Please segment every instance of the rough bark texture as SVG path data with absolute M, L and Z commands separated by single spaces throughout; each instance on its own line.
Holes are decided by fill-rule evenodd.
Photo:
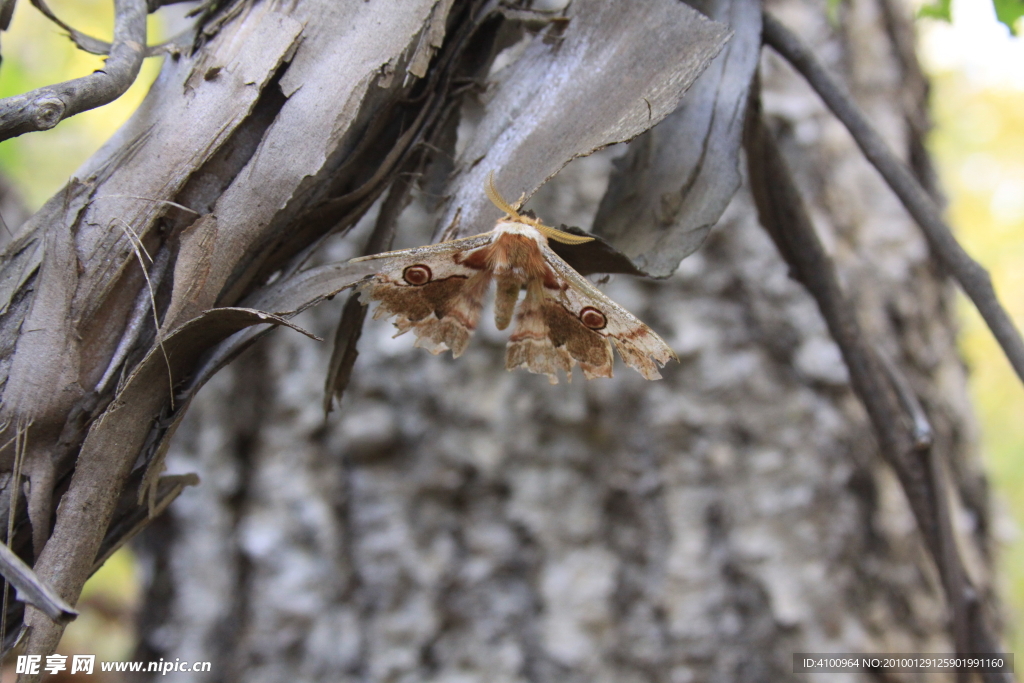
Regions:
M 616 378 L 551 387 L 543 377 L 503 372 L 501 333 L 483 328 L 463 358 L 431 357 L 382 322 L 366 323 L 353 376 L 340 410 L 323 423 L 321 390 L 331 349 L 294 334 L 276 333 L 214 379 L 195 399 L 168 457 L 172 472 L 199 472 L 203 485 L 187 491 L 138 543 L 148 586 L 138 659 L 212 660 L 213 672 L 177 680 L 272 681 L 792 681 L 792 652 L 952 652 L 942 591 L 895 477 L 881 462 L 864 411 L 849 389 L 846 371 L 810 296 L 790 278 L 743 188 L 702 248 L 664 283 L 616 278 L 606 290 L 665 337 L 682 359 L 652 385 L 619 365 Z M 978 469 L 963 366 L 956 353 L 952 290 L 931 261 L 923 239 L 849 138 L 790 68 L 771 56 L 762 59 L 763 103 L 867 332 L 903 371 L 933 421 L 937 451 L 953 472 L 954 522 L 973 581 L 991 596 L 987 487 Z M 847 83 L 891 143 L 922 169 L 920 100 L 904 96 L 925 88 L 901 42 L 909 12 L 880 0 L 842 3 L 838 27 L 829 26 L 822 3 L 807 0 L 768 7 L 813 45 Z M 530 205 L 547 221 L 589 226 L 611 169 L 610 152 L 572 163 Z M 397 247 L 430 240 L 430 220 L 414 206 L 403 217 Z M 339 300 L 308 312 L 296 322 L 324 336 L 331 332 L 343 303 Z M 330 247 L 331 259 L 356 254 L 351 241 Z

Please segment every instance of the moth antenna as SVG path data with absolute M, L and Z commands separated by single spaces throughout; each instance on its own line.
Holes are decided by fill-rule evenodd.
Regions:
M 520 218 L 516 207 L 512 206 L 504 199 L 495 186 L 493 170 L 488 175 L 485 185 L 485 191 L 488 197 L 493 204 L 509 216 L 518 219 Z
M 564 244 L 575 245 L 593 241 L 594 237 L 574 235 L 545 225 L 539 221 L 518 215 L 518 210 L 525 198 L 525 192 L 514 207 L 505 200 L 497 189 L 494 180 L 493 171 L 488 174 L 485 186 L 485 192 L 492 203 L 510 217 L 533 226 L 548 238 Z
M 577 235 L 553 228 L 538 222 L 530 224 L 547 237 L 557 242 L 570 245 L 576 245 L 586 243 L 594 240 L 594 237 Z

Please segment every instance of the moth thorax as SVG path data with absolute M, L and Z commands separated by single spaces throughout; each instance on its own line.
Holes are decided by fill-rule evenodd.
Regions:
M 517 302 L 522 283 L 517 277 L 499 277 L 498 280 L 495 301 L 495 321 L 498 329 L 503 330 L 507 328 L 511 321 L 514 309 Z
M 491 257 L 495 274 L 514 273 L 528 280 L 537 277 L 543 277 L 547 269 L 544 258 L 537 240 L 530 235 L 513 232 L 508 232 L 500 235 L 495 240 Z M 522 226 L 535 232 L 530 226 Z

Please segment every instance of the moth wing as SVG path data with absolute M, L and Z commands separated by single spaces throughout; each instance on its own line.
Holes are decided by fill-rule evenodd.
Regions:
M 604 294 L 557 255 L 546 245 L 540 245 L 547 264 L 554 270 L 557 279 L 563 282 L 561 290 L 550 293 L 551 298 L 557 300 L 577 323 L 576 327 L 595 333 L 613 344 L 624 362 L 649 380 L 660 379 L 659 366 L 664 366 L 669 360 L 679 360 L 670 347 L 648 326 Z M 611 376 L 610 355 L 609 351 L 609 365 L 595 369 L 592 376 Z M 586 365 L 580 361 L 585 373 L 589 377 Z
M 566 312 L 560 303 L 528 287 L 526 296 L 518 305 L 516 316 L 516 325 L 506 347 L 506 369 L 510 371 L 522 367 L 533 373 L 547 375 L 551 384 L 558 384 L 558 370 L 564 371 L 571 382 L 572 367 L 579 361 L 587 378 L 602 376 L 611 376 L 612 358 L 611 347 L 606 339 L 585 329 L 576 329 L 575 318 Z
M 467 254 L 493 242 L 493 233 L 486 234 L 420 247 L 378 254 L 352 260 L 360 262 L 375 261 L 381 263 L 378 272 L 364 279 L 355 286 L 364 302 L 379 301 L 374 319 L 395 316 L 394 323 L 400 335 L 412 329 L 417 338 L 416 345 L 427 349 L 436 355 L 450 348 L 456 358 L 463 353 L 476 326 L 491 276 L 488 270 L 463 264 Z
M 378 253 L 352 259 L 352 263 L 378 261 L 395 262 L 399 259 L 410 259 L 410 263 L 416 262 L 421 256 L 446 255 L 461 252 L 468 252 L 492 242 L 494 238 L 494 230 L 472 236 L 413 248 Z M 382 272 L 387 267 L 381 267 Z

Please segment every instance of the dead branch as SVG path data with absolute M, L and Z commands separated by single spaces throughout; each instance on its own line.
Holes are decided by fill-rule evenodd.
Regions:
M 924 541 L 937 567 L 952 615 L 954 641 L 959 654 L 1000 651 L 995 633 L 980 608 L 978 594 L 967 575 L 952 534 L 944 473 L 928 442 L 921 439 L 923 410 L 907 410 L 902 383 L 893 380 L 860 327 L 854 307 L 843 292 L 833 263 L 818 238 L 795 183 L 775 139 L 765 123 L 755 102 L 747 124 L 746 145 L 752 190 L 761 223 L 775 243 L 794 276 L 815 299 L 831 335 L 839 347 L 850 374 L 851 385 L 869 415 L 883 458 L 892 466 L 909 501 Z M 1002 681 L 1005 674 L 985 674 L 986 680 Z
M 137 455 L 144 448 L 151 430 L 147 419 L 130 419 L 129 414 L 142 410 L 147 416 L 158 414 L 169 402 L 171 387 L 166 381 L 167 373 L 180 377 L 197 364 L 203 353 L 233 333 L 256 324 L 279 324 L 307 333 L 281 318 L 249 309 L 218 307 L 174 331 L 163 344 L 169 354 L 164 357 L 161 349 L 153 349 L 128 379 L 116 402 L 96 421 L 84 442 L 68 489 L 61 501 L 52 533 L 34 567 L 41 579 L 53 585 L 59 594 L 76 602 L 83 585 L 96 566 L 96 559 L 106 537 L 106 533 Z M 53 652 L 63 632 L 63 626 L 41 618 L 35 610 L 27 609 L 24 619 L 30 630 L 26 647 L 32 650 Z M 174 358 L 169 368 L 167 358 Z
M 966 253 L 942 218 L 940 210 L 904 163 L 895 155 L 840 83 L 832 77 L 799 38 L 766 12 L 763 21 L 763 40 L 796 68 L 849 131 L 865 156 L 877 169 L 921 228 L 934 254 L 949 271 L 975 305 L 1000 345 L 1020 379 L 1024 382 L 1024 341 L 997 297 L 989 273 Z
M 334 345 L 325 382 L 324 405 L 325 416 L 331 411 L 335 403 L 339 403 L 348 384 L 358 354 L 357 343 L 360 338 L 368 308 L 360 302 L 358 293 L 352 292 L 346 302 L 335 333 Z M 408 178 L 400 177 L 395 181 L 383 203 L 373 232 L 364 250 L 364 256 L 391 250 L 399 216 L 407 204 L 412 184 Z
M 115 24 L 113 44 L 103 69 L 84 77 L 45 87 L 0 101 L 0 141 L 31 132 L 53 128 L 62 120 L 108 103 L 121 96 L 135 80 L 141 67 L 146 43 L 146 28 L 147 6 L 145 0 L 115 0 Z

